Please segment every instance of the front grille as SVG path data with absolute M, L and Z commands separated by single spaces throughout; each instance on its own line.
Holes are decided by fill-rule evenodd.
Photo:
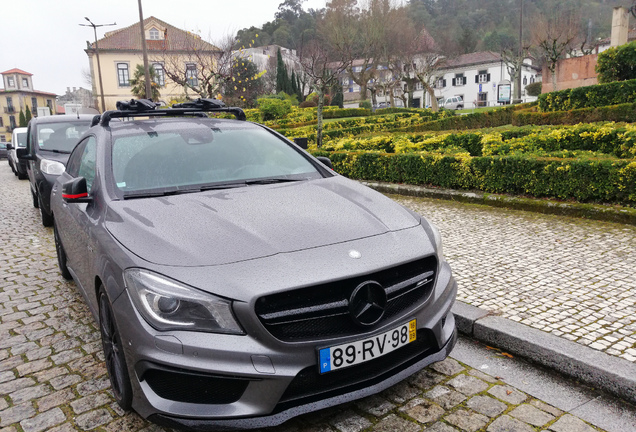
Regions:
M 403 370 L 416 363 L 437 350 L 434 338 L 430 330 L 421 328 L 417 333 L 417 340 L 386 355 L 358 365 L 324 374 L 319 374 L 317 365 L 306 368 L 299 372 L 289 385 L 276 408 L 278 412 L 300 405 L 350 392 L 376 384 Z
M 349 312 L 349 300 L 354 289 L 364 281 L 375 281 L 383 286 L 387 295 L 387 303 L 384 316 L 375 326 L 379 326 L 424 302 L 432 291 L 436 274 L 437 262 L 435 255 L 426 258 L 363 276 L 261 297 L 256 302 L 255 311 L 259 319 L 266 329 L 277 339 L 288 342 L 305 341 L 355 335 L 360 333 L 361 329 L 351 318 Z
M 249 383 L 247 379 L 232 377 L 208 375 L 180 369 L 169 369 L 157 366 L 153 366 L 146 370 L 141 377 L 141 381 L 146 381 L 153 391 L 162 398 L 174 401 L 201 404 L 228 404 L 238 401 L 243 394 Z

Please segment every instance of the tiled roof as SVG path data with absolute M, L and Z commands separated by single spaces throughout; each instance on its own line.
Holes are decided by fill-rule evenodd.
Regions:
M 21 93 L 36 94 L 53 96 L 57 96 L 57 94 L 55 93 L 41 91 L 37 90 L 21 89 L 0 89 L 0 93 Z
M 15 69 L 8 70 L 4 72 L 1 72 L 0 74 L 4 75 L 7 74 L 12 74 L 16 73 L 24 75 L 32 76 L 33 74 L 30 73 L 22 70 L 21 69 L 13 68 Z
M 201 40 L 199 36 L 185 31 L 175 27 L 163 21 L 151 16 L 144 20 L 144 27 L 153 22 L 159 26 L 166 29 L 165 39 L 159 40 L 146 40 L 146 43 L 148 51 L 176 51 L 191 50 L 195 45 L 197 50 L 206 51 L 219 51 L 219 49 L 213 45 Z M 97 41 L 99 50 L 103 50 L 142 51 L 142 45 L 139 24 L 138 22 L 131 26 L 111 32 L 107 33 L 104 38 Z M 94 48 L 94 43 L 92 43 L 90 48 Z M 192 45 L 195 40 L 196 44 Z
M 628 30 L 628 42 L 630 42 L 634 40 L 636 40 L 636 28 Z M 596 46 L 602 45 L 606 45 L 611 43 L 611 36 L 607 38 L 601 39 L 596 42 Z
M 483 64 L 497 62 L 502 60 L 501 54 L 490 51 L 483 51 L 481 52 L 476 52 L 460 55 L 460 56 L 448 59 L 445 60 L 442 68 L 452 68 L 470 65 L 479 64 Z

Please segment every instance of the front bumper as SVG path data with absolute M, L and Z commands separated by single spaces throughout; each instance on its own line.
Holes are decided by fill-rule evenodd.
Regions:
M 457 293 L 457 285 L 446 262 L 441 262 L 431 296 L 422 304 L 378 328 L 358 336 L 308 342 L 282 342 L 272 337 L 257 321 L 245 322 L 245 309 L 239 314 L 248 334 L 243 336 L 188 332 L 158 332 L 148 325 L 135 309 L 127 293 L 118 297 L 113 306 L 126 349 L 129 372 L 134 390 L 133 408 L 143 417 L 167 426 L 201 429 L 242 429 L 277 425 L 295 416 L 370 395 L 389 387 L 434 362 L 443 360 L 453 348 L 456 338 L 454 317 L 450 311 Z M 317 349 L 376 335 L 407 321 L 416 317 L 419 345 L 412 349 L 407 345 L 386 356 L 340 371 L 348 379 L 336 380 L 338 371 L 319 375 Z M 386 357 L 386 361 L 372 364 Z

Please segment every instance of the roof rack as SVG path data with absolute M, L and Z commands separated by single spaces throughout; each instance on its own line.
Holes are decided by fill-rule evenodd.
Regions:
M 196 100 L 173 105 L 172 108 L 161 109 L 157 109 L 158 103 L 152 101 L 147 99 L 132 99 L 129 101 L 119 101 L 116 105 L 117 109 L 104 112 L 99 119 L 99 123 L 103 126 L 108 126 L 111 119 L 118 118 L 148 116 L 184 116 L 188 115 L 192 116 L 207 117 L 205 112 L 227 112 L 233 114 L 237 120 L 246 121 L 246 116 L 243 110 L 237 107 L 227 107 L 223 102 L 216 99 L 206 98 L 200 98 Z

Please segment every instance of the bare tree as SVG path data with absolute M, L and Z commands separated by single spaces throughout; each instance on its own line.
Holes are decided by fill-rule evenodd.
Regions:
M 166 75 L 171 81 L 183 87 L 186 92 L 190 91 L 202 98 L 214 97 L 226 82 L 231 79 L 233 58 L 232 49 L 233 40 L 229 37 L 221 42 L 221 49 L 203 40 L 200 36 L 190 33 L 188 37 L 182 38 L 179 42 L 183 45 L 177 49 L 166 44 L 159 58 L 153 61 L 161 61 Z
M 571 10 L 555 9 L 554 10 L 538 13 L 533 20 L 533 27 L 531 32 L 532 38 L 532 43 L 538 48 L 540 52 L 545 58 L 548 69 L 551 73 L 552 79 L 553 90 L 557 90 L 556 70 L 558 61 L 572 48 L 573 44 L 581 32 L 580 25 L 580 19 L 579 14 Z
M 327 44 L 319 39 L 315 39 L 307 44 L 304 48 L 301 60 L 301 65 L 304 73 L 311 81 L 315 90 L 318 94 L 317 121 L 317 127 L 316 142 L 318 147 L 322 147 L 323 121 L 322 115 L 324 104 L 324 96 L 335 83 L 337 83 L 340 76 L 350 64 L 346 62 L 333 62 L 332 53 Z
M 360 87 L 360 94 L 362 99 L 366 99 L 370 89 L 374 105 L 376 103 L 378 67 L 391 25 L 389 21 L 394 7 L 392 0 L 369 0 L 359 9 L 356 0 L 332 0 L 327 6 L 323 29 L 323 35 L 342 62 L 350 64 L 346 70 L 351 79 Z

